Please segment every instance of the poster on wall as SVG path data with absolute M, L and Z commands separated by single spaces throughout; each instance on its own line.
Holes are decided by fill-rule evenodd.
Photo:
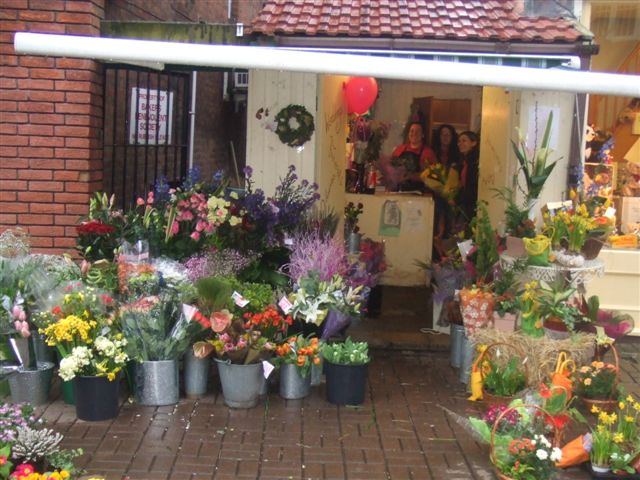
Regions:
M 173 92 L 162 90 L 133 87 L 131 90 L 129 132 L 129 143 L 141 145 L 167 145 L 172 143 Z
M 400 235 L 401 221 L 401 210 L 398 202 L 387 200 L 382 206 L 380 214 L 379 235 L 384 236 L 398 237 Z

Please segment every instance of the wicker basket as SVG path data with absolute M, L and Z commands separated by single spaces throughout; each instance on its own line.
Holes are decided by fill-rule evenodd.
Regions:
M 615 395 L 620 379 L 620 361 L 618 351 L 612 343 L 610 349 L 613 354 L 614 358 L 615 373 L 614 388 L 612 388 L 612 393 L 608 398 L 600 399 L 595 399 L 580 397 L 581 402 L 590 412 L 593 406 L 597 407 L 601 410 L 609 413 L 615 410 L 619 401 Z M 601 356 L 596 353 L 596 358 L 601 358 Z
M 497 417 L 492 428 L 490 440 L 490 459 L 493 464 L 496 465 L 495 438 L 497 429 L 501 421 L 509 412 L 522 408 L 534 408 L 543 415 L 548 416 L 552 416 L 538 405 L 530 404 L 523 404 L 505 410 Z M 559 445 L 561 435 L 557 428 L 554 425 L 553 438 L 550 440 L 553 447 L 558 447 Z M 512 480 L 512 478 L 499 471 L 496 466 L 496 474 L 499 480 Z
M 484 389 L 484 381 L 485 373 L 482 364 L 483 360 L 487 358 L 491 358 L 492 352 L 494 350 L 498 347 L 506 347 L 515 352 L 523 360 L 527 357 L 520 348 L 512 344 L 501 342 L 497 342 L 489 345 L 478 357 L 473 368 L 479 368 L 483 381 L 483 399 L 487 406 L 498 405 L 508 405 L 513 400 L 513 396 L 499 396 L 491 393 Z M 528 385 L 528 367 L 526 363 L 524 364 L 525 386 Z

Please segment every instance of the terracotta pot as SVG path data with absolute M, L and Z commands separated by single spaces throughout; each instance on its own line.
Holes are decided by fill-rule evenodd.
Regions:
M 592 407 L 594 406 L 598 407 L 601 411 L 604 411 L 610 413 L 616 410 L 618 403 L 617 399 L 593 399 L 581 397 L 581 401 L 590 412 Z
M 585 242 L 581 250 L 581 254 L 584 256 L 585 260 L 592 260 L 597 258 L 605 242 L 599 238 L 595 237 L 588 237 Z
M 496 330 L 510 332 L 516 331 L 515 330 L 517 318 L 517 314 L 510 313 L 506 313 L 502 316 L 494 311 L 493 314 L 493 326 Z

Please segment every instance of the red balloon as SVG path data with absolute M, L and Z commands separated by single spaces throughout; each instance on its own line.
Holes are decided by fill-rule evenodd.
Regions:
M 366 113 L 376 100 L 378 92 L 378 87 L 375 78 L 371 77 L 350 77 L 345 86 L 345 95 L 348 112 L 360 115 Z

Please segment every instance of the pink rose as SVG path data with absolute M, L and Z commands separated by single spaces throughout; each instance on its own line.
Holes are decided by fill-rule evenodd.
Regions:
M 178 223 L 174 221 L 171 227 L 171 231 L 172 235 L 174 235 L 178 234 L 179 230 L 179 225 Z
M 139 197 L 138 199 L 137 197 L 136 203 L 138 206 L 142 206 L 146 204 L 145 203 L 144 199 L 143 199 Z
M 219 333 L 223 332 L 230 324 L 233 316 L 227 309 L 220 310 L 222 311 L 212 313 L 211 319 L 212 328 L 214 332 Z
M 22 321 L 26 321 L 26 314 L 22 307 L 18 305 L 14 305 L 12 309 L 12 316 L 17 320 Z
M 199 241 L 200 237 L 200 233 L 196 231 L 194 231 L 190 236 L 195 242 Z

